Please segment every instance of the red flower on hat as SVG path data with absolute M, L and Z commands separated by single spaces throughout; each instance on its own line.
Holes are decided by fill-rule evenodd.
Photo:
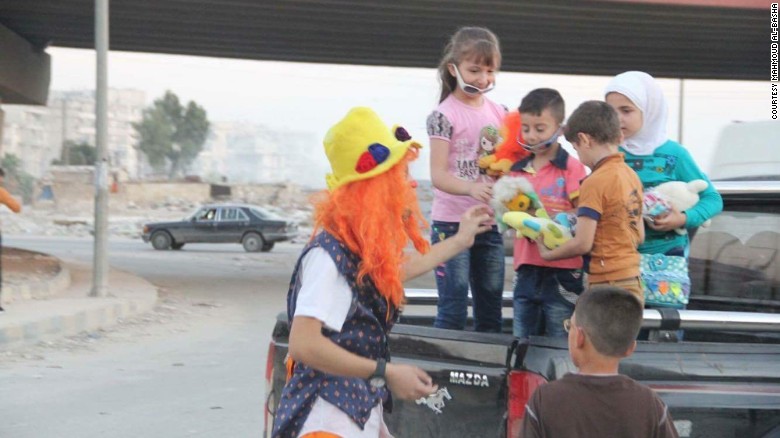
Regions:
M 365 173 L 375 168 L 379 164 L 386 161 L 390 154 L 390 150 L 385 146 L 378 143 L 374 143 L 368 147 L 368 151 L 364 152 L 359 158 L 355 168 L 358 173 Z
M 370 153 L 367 151 L 360 156 L 356 165 L 355 170 L 359 173 L 365 173 L 371 170 L 377 166 L 377 164 L 375 160 Z

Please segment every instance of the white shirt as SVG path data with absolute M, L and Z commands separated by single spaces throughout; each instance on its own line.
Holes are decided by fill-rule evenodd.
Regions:
M 330 255 L 323 248 L 313 248 L 304 257 L 301 263 L 301 287 L 298 293 L 294 316 L 305 316 L 317 319 L 330 329 L 339 332 L 345 322 L 352 303 L 352 291 L 344 277 L 340 274 Z M 372 409 L 370 416 L 362 431 L 340 408 L 318 397 L 298 436 L 314 432 L 327 432 L 344 437 L 371 437 L 392 438 L 383 419 L 383 412 L 381 403 Z

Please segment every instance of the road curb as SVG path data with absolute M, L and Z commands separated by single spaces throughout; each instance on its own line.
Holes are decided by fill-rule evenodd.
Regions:
M 21 300 L 42 299 L 47 299 L 52 297 L 67 289 L 71 283 L 71 279 L 70 270 L 60 262 L 60 270 L 56 275 L 48 279 L 28 282 L 17 284 L 3 284 L 2 305 L 7 305 Z
M 153 309 L 157 302 L 158 292 L 156 287 L 144 279 L 112 268 L 109 273 L 109 297 L 99 298 L 88 297 L 90 283 L 75 284 L 65 293 L 69 298 L 59 298 L 21 301 L 10 306 L 0 316 L 0 351 L 47 340 L 108 328 L 117 324 L 120 320 L 147 312 Z

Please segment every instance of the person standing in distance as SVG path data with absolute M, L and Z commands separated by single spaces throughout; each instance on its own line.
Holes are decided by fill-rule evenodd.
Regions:
M 21 212 L 21 205 L 4 187 L 4 182 L 5 174 L 4 170 L 0 168 L 0 204 L 6 205 L 9 209 L 15 213 Z M 4 311 L 2 304 L 2 234 L 0 231 L 0 312 Z

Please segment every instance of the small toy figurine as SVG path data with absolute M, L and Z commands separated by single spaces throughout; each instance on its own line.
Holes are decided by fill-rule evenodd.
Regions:
M 494 153 L 481 157 L 478 162 L 478 166 L 491 176 L 501 176 L 507 174 L 514 163 L 530 155 L 530 153 L 520 146 L 518 142 L 522 135 L 521 131 L 522 127 L 521 117 L 518 111 L 512 111 L 507 114 L 504 119 L 500 131 L 501 143 L 496 146 Z

